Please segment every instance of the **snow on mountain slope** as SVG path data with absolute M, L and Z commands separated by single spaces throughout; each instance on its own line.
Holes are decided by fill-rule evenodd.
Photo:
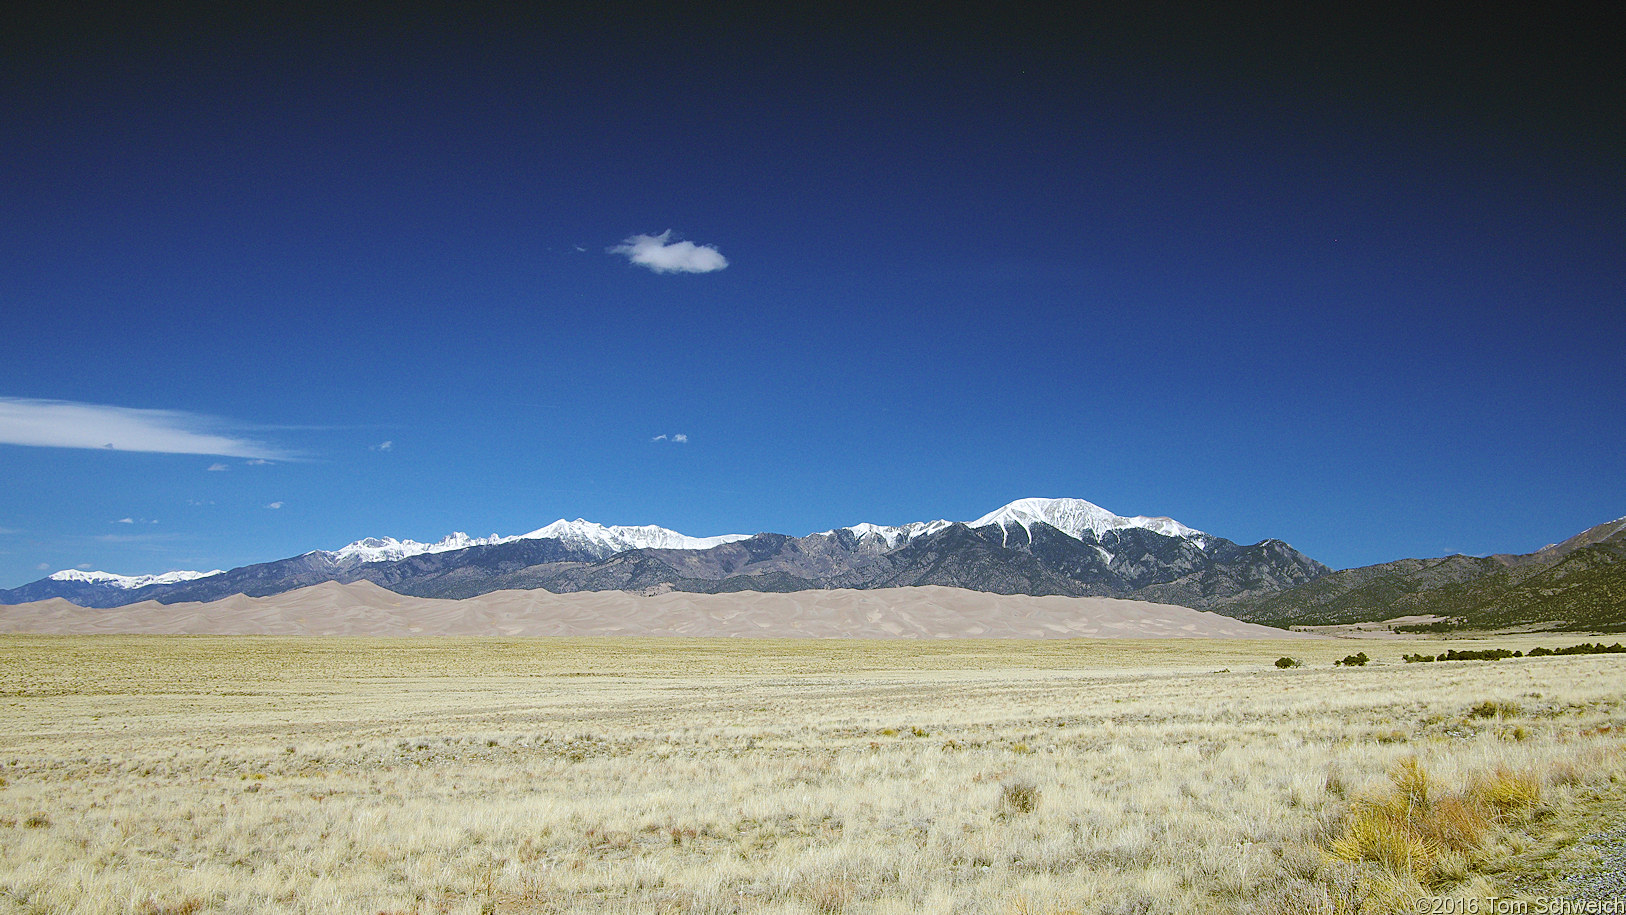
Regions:
M 949 526 L 953 523 L 945 520 L 938 520 L 929 522 L 914 522 L 899 526 L 885 526 L 864 522 L 851 526 L 819 532 L 819 535 L 828 536 L 835 534 L 837 530 L 846 530 L 852 532 L 862 544 L 868 538 L 882 542 L 888 550 L 894 548 L 901 542 L 906 542 L 920 536 L 930 534 Z
M 691 537 L 653 525 L 631 527 L 601 525 L 580 519 L 573 522 L 562 519 L 525 535 L 472 537 L 462 532 L 455 532 L 433 543 L 373 537 L 358 540 L 332 551 L 318 550 L 312 553 L 324 555 L 338 567 L 353 567 L 372 562 L 396 561 L 414 556 L 531 539 L 554 538 L 603 558 L 633 548 L 704 549 L 726 543 L 747 539 L 751 535 L 735 534 L 701 538 Z M 70 570 L 53 573 L 49 579 L 131 589 L 157 584 L 172 584 L 222 574 L 222 569 L 206 572 L 180 571 L 151 575 L 124 576 L 100 571 Z
M 1027 498 L 1014 501 L 968 524 L 973 528 L 995 525 L 1016 524 L 1028 531 L 1034 522 L 1043 522 L 1081 540 L 1084 532 L 1089 531 L 1098 539 L 1107 531 L 1128 528 L 1141 528 L 1166 536 L 1193 540 L 1201 548 L 1207 539 L 1205 534 L 1166 517 L 1122 517 L 1085 500 L 1066 498 L 1053 499 Z
M 1122 517 L 1085 500 L 1066 498 L 1055 499 L 1026 498 L 1015 501 L 966 524 L 973 529 L 994 525 L 1016 524 L 1028 531 L 1034 522 L 1043 522 L 1077 539 L 1088 530 L 1098 540 L 1106 531 L 1129 528 L 1142 528 L 1166 536 L 1191 540 L 1201 549 L 1209 542 L 1206 534 L 1166 517 Z M 952 522 L 940 520 L 891 526 L 863 523 L 820 533 L 831 536 L 837 530 L 849 530 L 863 543 L 866 537 L 878 538 L 890 549 L 917 537 L 933 533 L 949 526 Z M 1111 553 L 1101 550 L 1110 563 Z
M 199 579 L 221 574 L 225 570 L 215 570 L 206 572 L 192 571 L 174 571 L 165 573 L 128 576 L 99 571 L 83 571 L 70 569 L 56 572 L 47 577 L 52 580 L 78 582 L 128 589 L 139 588 L 154 584 L 168 584 Z
M 634 548 L 703 549 L 746 538 L 750 535 L 726 535 L 702 538 L 691 537 L 653 525 L 639 526 L 607 526 L 579 519 L 572 521 L 561 519 L 524 535 L 478 537 L 456 532 L 434 543 L 388 538 L 367 538 L 326 553 L 338 564 L 347 565 L 404 559 L 411 556 L 534 539 L 554 539 L 603 557 Z
M 497 544 L 519 539 L 518 537 L 502 537 L 496 534 L 481 538 L 472 537 L 462 532 L 455 532 L 434 543 L 423 543 L 409 539 L 403 541 L 392 538 L 366 538 L 349 544 L 334 551 L 323 551 L 337 563 L 346 565 L 383 561 L 392 561 L 422 554 L 444 552 L 475 546 Z
M 388 538 L 365 538 L 331 551 L 318 551 L 340 566 L 357 566 L 364 563 L 399 560 L 413 556 L 523 540 L 553 538 L 602 558 L 627 550 L 643 548 L 701 550 L 750 538 L 745 533 L 696 538 L 654 525 L 632 526 L 603 525 L 578 518 L 574 522 L 561 519 L 524 535 L 475 537 L 457 531 L 434 543 Z M 1189 539 L 1202 549 L 1208 544 L 1207 535 L 1166 517 L 1122 517 L 1082 499 L 1019 499 L 969 523 L 970 527 L 1017 524 L 1028 530 L 1034 522 L 1044 522 L 1078 539 L 1088 530 L 1096 539 L 1109 530 L 1140 527 L 1165 536 Z M 930 535 L 950 526 L 953 522 L 937 520 L 893 526 L 861 523 L 820 533 L 827 536 L 845 528 L 872 549 L 891 550 L 920 536 Z M 189 581 L 222 573 L 218 570 L 207 572 L 178 571 L 154 575 L 123 576 L 110 573 L 66 570 L 51 574 L 51 579 L 104 585 L 127 589 Z M 1101 551 L 1110 563 L 1111 554 Z
M 709 537 L 692 537 L 653 525 L 635 526 L 605 526 L 579 518 L 574 521 L 559 520 L 515 539 L 556 539 L 576 547 L 608 555 L 626 550 L 643 548 L 664 549 L 706 549 L 727 543 L 748 539 L 752 535 L 732 534 Z

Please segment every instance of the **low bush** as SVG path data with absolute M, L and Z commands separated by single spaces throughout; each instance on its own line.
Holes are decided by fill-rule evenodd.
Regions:
M 1466 627 L 1466 620 L 1462 618 L 1454 618 L 1427 623 L 1403 624 L 1392 627 L 1393 631 L 1400 633 L 1416 633 L 1420 634 L 1435 633 L 1443 633 Z
M 1032 783 L 1024 781 L 1004 784 L 1002 787 L 1000 807 L 1004 813 L 1027 814 L 1037 809 L 1039 798 L 1039 788 Z
M 1302 666 L 1302 662 L 1290 657 L 1282 657 L 1275 661 L 1275 666 L 1282 669 L 1297 668 Z
M 1511 717 L 1519 714 L 1521 709 L 1518 704 L 1510 702 L 1490 700 L 1486 700 L 1473 707 L 1469 711 L 1469 716 L 1477 718 L 1494 718 Z
M 1511 657 L 1515 658 L 1527 656 L 1522 652 L 1503 649 L 1486 649 L 1482 650 L 1451 650 L 1439 655 L 1407 654 L 1402 656 L 1405 663 L 1469 660 L 1498 660 Z M 1528 657 L 1626 653 L 1626 647 L 1619 642 L 1607 646 L 1600 643 L 1587 643 L 1556 649 L 1536 647 L 1529 650 Z
M 1439 660 L 1449 661 L 1464 660 L 1498 660 L 1511 657 L 1522 657 L 1522 652 L 1499 649 L 1469 650 L 1449 650 L 1443 655 L 1439 656 Z
M 1574 655 L 1626 653 L 1626 647 L 1618 642 L 1612 645 L 1606 646 L 1601 643 L 1584 643 L 1568 647 L 1549 650 L 1541 647 L 1533 648 L 1529 653 L 1530 657 L 1558 655 Z

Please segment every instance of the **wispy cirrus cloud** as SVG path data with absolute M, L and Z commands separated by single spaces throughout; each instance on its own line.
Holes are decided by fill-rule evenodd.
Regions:
M 0 444 L 158 453 L 211 455 L 266 460 L 290 460 L 298 456 L 270 444 L 248 438 L 232 430 L 233 423 L 214 417 L 181 411 L 142 409 L 66 401 L 0 397 Z
M 93 536 L 91 540 L 101 543 L 126 544 L 150 544 L 174 541 L 180 539 L 180 535 L 172 533 L 141 533 L 139 534 L 108 534 Z
M 657 435 L 651 438 L 651 442 L 657 442 L 668 441 L 681 444 L 689 441 L 688 435 L 683 433 L 670 434 L 672 435 L 663 434 Z
M 670 229 L 659 235 L 633 235 L 620 244 L 607 249 L 608 253 L 625 255 L 633 264 L 645 267 L 657 273 L 709 273 L 728 267 L 728 260 L 713 245 L 698 245 L 688 241 L 671 241 L 673 233 Z

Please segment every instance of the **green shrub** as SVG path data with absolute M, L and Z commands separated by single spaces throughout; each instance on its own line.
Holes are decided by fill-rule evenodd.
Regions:
M 1275 662 L 1275 666 L 1282 669 L 1296 668 L 1302 666 L 1302 662 L 1293 658 L 1284 656 L 1280 658 Z
M 1609 646 L 1605 646 L 1601 643 L 1592 644 L 1584 643 L 1566 648 L 1555 649 L 1552 653 L 1558 655 L 1600 654 L 1613 653 L 1626 653 L 1626 648 L 1619 642 Z M 1533 649 L 1532 655 L 1536 654 Z
M 1339 661 L 1335 662 L 1335 666 L 1353 667 L 1366 665 L 1370 659 L 1363 651 L 1356 654 L 1348 656 Z
M 1462 618 L 1453 618 L 1429 623 L 1403 624 L 1392 627 L 1393 631 L 1401 633 L 1443 633 L 1466 627 L 1466 620 Z
M 1443 655 L 1438 660 L 1450 661 L 1467 660 L 1498 660 L 1515 656 L 1513 651 L 1497 648 L 1499 649 L 1471 650 L 1449 650 Z

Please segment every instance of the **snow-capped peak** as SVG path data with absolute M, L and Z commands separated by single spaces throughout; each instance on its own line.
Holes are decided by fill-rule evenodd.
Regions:
M 887 526 L 864 522 L 843 528 L 834 529 L 820 533 L 827 536 L 835 534 L 837 530 L 848 530 L 862 543 L 868 538 L 878 538 L 889 549 L 896 547 L 900 541 L 906 542 L 920 536 L 931 534 L 950 526 L 953 523 L 945 520 L 937 520 L 928 522 L 913 522 L 898 526 Z
M 1015 524 L 1029 531 L 1032 523 L 1043 522 L 1079 540 L 1087 530 L 1097 539 L 1110 529 L 1141 528 L 1166 536 L 1191 540 L 1200 548 L 1206 548 L 1208 541 L 1206 534 L 1166 517 L 1122 517 L 1082 499 L 1063 499 L 1027 498 L 1017 500 L 966 524 L 974 529 L 992 525 Z M 920 536 L 929 535 L 950 526 L 953 522 L 939 520 L 892 526 L 863 523 L 820 533 L 829 536 L 839 530 L 851 531 L 862 543 L 868 538 L 878 539 L 889 549 Z
M 1089 530 L 1097 540 L 1107 531 L 1128 528 L 1141 528 L 1166 536 L 1193 540 L 1201 548 L 1206 542 L 1206 534 L 1166 517 L 1122 517 L 1082 499 L 1062 498 L 1057 499 L 1027 498 L 1014 501 L 970 523 L 969 527 L 1015 524 L 1029 531 L 1031 523 L 1042 522 L 1080 540 L 1084 532 Z
M 556 539 L 580 548 L 609 555 L 627 550 L 643 548 L 666 549 L 707 549 L 723 544 L 748 539 L 751 535 L 731 534 L 708 537 L 692 537 L 653 525 L 633 526 L 602 525 L 579 518 L 574 521 L 561 519 L 525 535 L 518 539 Z
M 192 571 L 175 571 L 157 574 L 150 574 L 127 576 L 100 571 L 85 571 L 70 569 L 56 572 L 49 576 L 50 580 L 80 582 L 102 585 L 124 589 L 134 589 L 156 584 L 169 584 L 194 580 L 220 574 L 224 570 L 214 570 L 206 572 Z
M 391 538 L 364 538 L 333 551 L 322 551 L 335 563 L 345 565 L 398 560 L 414 556 L 531 539 L 556 539 L 602 557 L 633 548 L 703 549 L 746 538 L 750 535 L 727 535 L 703 538 L 690 537 L 653 525 L 633 527 L 607 526 L 579 519 L 573 522 L 562 519 L 524 535 L 472 537 L 462 532 L 455 532 L 436 542 L 429 543 Z
M 475 537 L 457 531 L 433 543 L 372 537 L 353 542 L 333 551 L 315 551 L 341 566 L 403 559 L 414 556 L 531 539 L 555 539 L 600 558 L 638 548 L 700 550 L 750 538 L 745 533 L 693 538 L 655 525 L 631 526 L 602 525 L 579 518 L 573 521 L 561 519 L 524 535 Z M 1034 522 L 1043 522 L 1079 540 L 1087 530 L 1097 541 L 1106 531 L 1139 527 L 1166 536 L 1190 540 L 1200 549 L 1207 549 L 1208 535 L 1165 517 L 1121 517 L 1083 499 L 1019 499 L 967 524 L 972 528 L 1016 524 L 1028 530 Z M 174 584 L 222 574 L 221 569 L 207 572 L 183 571 L 131 576 L 68 569 L 51 574 L 49 579 L 132 589 L 158 584 Z M 891 550 L 905 542 L 949 528 L 954 522 L 939 520 L 893 526 L 862 523 L 821 533 L 827 536 L 846 529 L 871 549 Z
M 428 553 L 446 552 L 476 546 L 508 542 L 520 538 L 514 537 L 502 537 L 494 533 L 488 537 L 480 538 L 471 537 L 464 532 L 455 532 L 435 543 L 423 543 L 409 539 L 404 541 L 393 538 L 367 538 L 353 542 L 326 554 L 339 564 L 392 561 Z

